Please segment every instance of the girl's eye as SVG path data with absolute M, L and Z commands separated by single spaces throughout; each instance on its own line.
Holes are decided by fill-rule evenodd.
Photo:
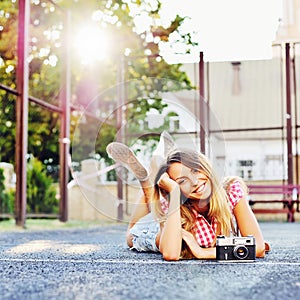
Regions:
M 191 169 L 191 173 L 193 174 L 197 174 L 198 172 L 199 171 L 195 169 Z
M 181 179 L 176 182 L 180 185 L 184 184 L 187 180 L 185 179 Z

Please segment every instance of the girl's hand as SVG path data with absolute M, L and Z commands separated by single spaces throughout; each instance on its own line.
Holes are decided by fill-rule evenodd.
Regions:
M 183 229 L 182 230 L 182 237 L 190 249 L 190 250 L 195 257 L 195 258 L 204 259 L 215 259 L 216 257 L 216 255 L 215 248 L 204 248 L 200 247 L 193 234 Z
M 158 182 L 158 186 L 162 189 L 170 193 L 171 192 L 177 187 L 178 187 L 178 185 L 175 181 L 171 179 L 167 173 L 166 172 L 162 174 Z
M 189 232 L 184 229 L 182 229 L 182 237 L 183 239 L 186 243 L 195 257 L 200 258 L 199 255 L 201 251 L 201 248 L 195 238 L 192 233 Z

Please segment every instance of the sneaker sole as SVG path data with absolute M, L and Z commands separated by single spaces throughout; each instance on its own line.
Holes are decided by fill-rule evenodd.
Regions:
M 110 157 L 121 164 L 134 173 L 138 180 L 143 181 L 147 180 L 148 178 L 148 172 L 138 160 L 132 150 L 125 145 L 121 143 L 117 142 L 111 142 L 106 148 L 106 150 Z

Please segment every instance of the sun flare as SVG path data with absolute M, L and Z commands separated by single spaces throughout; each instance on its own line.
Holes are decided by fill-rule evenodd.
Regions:
M 76 35 L 74 42 L 74 46 L 77 53 L 82 64 L 91 64 L 97 61 L 103 60 L 107 54 L 108 46 L 108 40 L 103 30 L 99 28 L 91 26 L 85 26 L 80 29 Z

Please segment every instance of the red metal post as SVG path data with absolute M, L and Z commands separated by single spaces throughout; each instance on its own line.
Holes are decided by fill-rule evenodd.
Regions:
M 17 67 L 17 90 L 16 113 L 16 153 L 15 157 L 16 175 L 16 225 L 24 227 L 26 218 L 26 192 L 27 174 L 26 174 L 28 135 L 28 77 L 29 73 L 28 58 L 29 23 L 30 21 L 30 0 L 20 0 L 19 3 L 18 28 L 18 43 L 17 54 L 18 58 Z
M 296 48 L 294 43 L 293 46 L 293 56 L 291 60 L 292 62 L 292 74 L 293 80 L 292 78 L 294 97 L 294 119 L 295 133 L 294 137 L 295 145 L 295 183 L 299 185 L 299 160 L 298 141 L 298 112 L 297 93 L 297 87 L 296 68 L 296 63 L 295 59 L 296 55 Z
M 124 88 L 125 90 L 124 81 L 124 59 L 122 56 L 120 60 L 120 65 L 118 69 L 118 79 L 117 77 L 118 85 L 117 96 L 118 98 L 117 117 L 116 116 L 117 122 L 117 134 L 116 138 L 118 142 L 123 142 L 124 136 L 124 129 L 123 125 L 124 115 L 123 109 L 124 103 L 124 92 L 125 94 Z M 117 211 L 117 220 L 119 221 L 123 221 L 123 184 L 122 180 L 118 175 L 117 182 L 117 196 L 119 201 Z
M 71 13 L 67 10 L 65 23 L 66 28 L 65 33 L 64 56 L 64 67 L 63 71 L 64 81 L 64 86 L 61 93 L 61 107 L 62 111 L 61 115 L 60 132 L 60 208 L 60 221 L 65 222 L 68 220 L 68 191 L 67 187 L 69 178 L 69 161 L 70 135 L 70 108 L 71 86 L 70 58 L 70 39 L 71 17 Z
M 286 74 L 286 127 L 287 149 L 287 154 L 288 180 L 288 184 L 293 184 L 293 165 L 292 132 L 292 121 L 291 100 L 291 67 L 290 48 L 290 44 L 286 42 L 285 47 L 285 52 Z
M 200 52 L 199 71 L 199 90 L 200 100 L 199 98 L 200 103 L 199 107 L 200 111 L 199 118 L 200 116 L 200 151 L 205 154 L 206 150 L 206 139 L 205 132 L 206 128 L 205 107 L 205 103 L 204 96 L 205 98 L 205 93 L 204 86 L 205 88 L 204 75 L 204 59 L 203 52 Z

